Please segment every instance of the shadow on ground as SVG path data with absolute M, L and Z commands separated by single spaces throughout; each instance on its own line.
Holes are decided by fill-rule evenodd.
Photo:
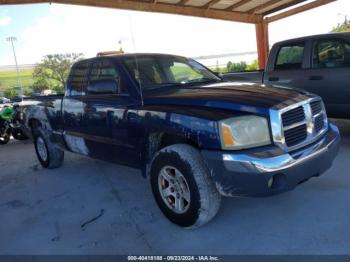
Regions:
M 158 209 L 153 199 L 148 181 L 142 178 L 138 170 L 102 162 L 67 153 L 64 167 L 54 170 L 43 170 L 38 164 L 31 143 L 14 141 L 0 148 L 0 222 L 0 254 L 7 254 L 243 254 L 350 254 L 350 231 L 349 227 L 350 215 L 349 203 L 350 195 L 350 121 L 333 120 L 340 127 L 343 137 L 341 150 L 331 169 L 319 178 L 312 179 L 291 192 L 268 198 L 224 198 L 218 216 L 206 226 L 196 230 L 187 230 L 179 228 L 166 220 Z

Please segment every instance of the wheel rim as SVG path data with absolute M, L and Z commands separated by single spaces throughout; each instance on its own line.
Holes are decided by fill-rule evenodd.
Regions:
M 158 177 L 158 181 L 159 191 L 162 199 L 169 209 L 178 214 L 182 214 L 186 212 L 190 207 L 191 199 L 189 187 L 186 179 L 180 171 L 174 167 L 170 166 L 165 166 L 160 170 Z
M 5 136 L 0 137 L 0 141 L 5 142 L 9 140 L 9 136 L 7 135 L 3 135 Z
M 0 141 L 5 142 L 9 141 L 10 139 L 10 134 L 8 134 L 7 129 L 1 137 L 0 135 Z
M 47 150 L 44 140 L 40 137 L 38 137 L 37 140 L 36 145 L 37 143 L 37 150 L 40 157 L 43 161 L 47 161 L 48 156 L 47 151 Z

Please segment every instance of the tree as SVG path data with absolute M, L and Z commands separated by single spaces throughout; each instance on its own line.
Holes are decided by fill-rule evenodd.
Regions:
M 228 72 L 245 71 L 247 67 L 247 66 L 246 62 L 240 61 L 242 62 L 236 63 L 228 62 L 227 66 L 227 70 Z
M 277 65 L 286 64 L 300 63 L 303 57 L 304 47 L 300 46 L 294 46 L 292 47 L 282 48 L 279 53 L 277 61 Z
M 40 92 L 46 89 L 52 89 L 57 86 L 62 90 L 64 86 L 69 73 L 70 69 L 75 62 L 82 59 L 83 54 L 79 53 L 80 54 L 74 53 L 69 53 L 67 54 L 61 54 L 47 55 L 43 57 L 42 61 L 38 64 L 36 66 L 33 73 L 33 78 L 35 79 L 35 83 L 33 84 L 33 88 L 36 92 Z
M 345 17 L 345 21 L 343 23 L 339 23 L 336 27 L 333 28 L 331 32 L 350 32 L 350 19 L 347 19 L 347 17 Z
M 34 92 L 31 88 L 24 88 L 23 90 L 23 94 L 26 96 L 32 96 Z
M 258 61 L 256 58 L 252 63 L 247 66 L 246 69 L 248 71 L 258 70 L 259 68 Z
M 35 93 L 41 93 L 41 91 L 49 89 L 52 89 L 52 83 L 43 75 L 45 74 L 41 74 L 37 76 L 34 83 L 33 84 L 33 89 Z
M 15 90 L 11 88 L 6 88 L 4 91 L 4 96 L 7 98 L 12 99 L 13 97 L 18 95 L 18 92 Z
M 64 92 L 64 87 L 63 87 L 60 85 L 54 85 L 52 88 L 52 90 L 56 92 L 58 94 L 63 94 Z

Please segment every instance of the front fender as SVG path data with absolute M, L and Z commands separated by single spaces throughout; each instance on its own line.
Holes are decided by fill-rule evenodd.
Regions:
M 137 127 L 141 130 L 143 135 L 140 141 L 140 147 L 142 166 L 142 172 L 144 176 L 148 176 L 149 171 L 153 157 L 160 148 L 168 143 L 165 142 L 166 138 L 171 138 L 171 143 L 188 143 L 200 149 L 220 149 L 221 145 L 217 125 L 217 121 L 207 119 L 197 116 L 191 115 L 187 115 L 177 112 L 164 112 L 153 110 L 137 110 L 133 111 L 129 111 L 128 121 L 130 125 Z
M 137 113 L 142 117 L 142 123 L 145 129 L 146 133 L 150 134 L 153 133 L 163 133 L 172 135 L 182 137 L 187 140 L 189 140 L 199 148 L 212 149 L 221 149 L 220 141 L 217 123 L 217 121 L 191 115 L 185 115 L 181 113 L 173 112 L 163 112 L 147 110 L 142 110 Z

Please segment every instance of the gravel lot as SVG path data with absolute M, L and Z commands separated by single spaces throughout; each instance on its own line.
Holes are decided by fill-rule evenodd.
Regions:
M 155 204 L 148 181 L 142 178 L 138 170 L 111 164 L 67 153 L 64 167 L 54 170 L 42 170 L 37 161 L 31 141 L 22 142 L 14 141 L 0 148 L 0 254 L 219 254 L 350 254 L 350 204 L 350 121 L 337 121 L 337 124 L 341 129 L 343 137 L 341 150 L 331 170 L 319 178 L 312 179 L 291 192 L 272 197 L 256 199 L 252 198 L 224 198 L 218 216 L 209 224 L 197 230 L 184 230 L 172 224 L 165 219 Z

